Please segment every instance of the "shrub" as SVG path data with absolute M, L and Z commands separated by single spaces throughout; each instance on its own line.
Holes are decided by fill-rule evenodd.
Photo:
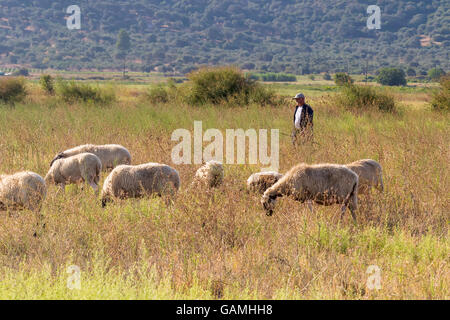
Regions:
M 383 68 L 379 70 L 377 81 L 381 84 L 383 85 L 394 86 L 406 85 L 407 83 L 405 73 L 402 69 L 394 68 Z
M 412 68 L 411 67 L 407 69 L 406 74 L 411 77 L 415 77 L 416 75 L 416 71 Z
M 435 81 L 439 81 L 441 77 L 445 75 L 445 71 L 443 69 L 439 68 L 433 68 L 428 71 L 428 76 L 430 79 L 431 80 Z
M 441 86 L 440 90 L 438 92 L 434 93 L 431 105 L 434 110 L 447 112 L 450 111 L 450 75 L 447 75 L 442 77 L 440 82 Z
M 39 82 L 41 86 L 42 89 L 48 94 L 54 94 L 54 82 L 52 77 L 50 76 L 52 75 L 42 75 Z
M 323 76 L 323 79 L 328 81 L 332 79 L 331 75 L 327 73 L 326 72 Z
M 115 95 L 113 91 L 104 89 L 97 87 L 84 83 L 80 83 L 73 81 L 60 81 L 58 85 L 58 93 L 65 101 L 70 102 L 82 101 L 83 102 L 89 102 L 101 104 L 106 104 L 115 101 Z
M 367 110 L 374 109 L 387 112 L 391 112 L 395 111 L 396 107 L 395 102 L 393 97 L 386 94 L 378 89 L 368 86 L 349 85 L 343 87 L 337 97 L 337 104 L 348 109 L 353 110 Z
M 258 74 L 252 73 L 254 74 L 249 75 L 249 78 L 254 80 L 258 80 L 266 82 L 295 82 L 297 79 L 295 75 L 282 73 L 266 73 Z
M 209 104 L 216 104 L 227 103 L 237 105 L 245 105 L 250 103 L 267 104 L 273 104 L 275 100 L 273 92 L 269 91 L 261 85 L 247 77 L 237 68 L 233 67 L 204 67 L 190 73 L 187 76 L 190 81 L 184 85 L 189 86 L 189 90 L 185 90 L 187 95 L 184 98 L 187 103 L 196 105 Z
M 169 95 L 166 89 L 160 85 L 152 87 L 151 87 L 149 91 L 146 94 L 146 98 L 152 103 L 167 103 L 169 100 Z
M 20 78 L 5 78 L 0 80 L 0 102 L 5 103 L 11 103 L 20 102 L 26 95 L 26 90 L 25 83 L 24 79 Z
M 348 74 L 344 73 L 336 73 L 334 76 L 334 80 L 336 84 L 336 85 L 340 86 L 352 84 L 353 82 L 353 80 Z

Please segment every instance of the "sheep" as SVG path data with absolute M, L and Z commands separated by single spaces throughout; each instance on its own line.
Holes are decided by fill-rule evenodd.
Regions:
M 352 216 L 356 222 L 356 217 L 354 212 L 357 208 L 357 199 L 358 175 L 343 165 L 329 164 L 322 164 L 310 165 L 302 163 L 292 168 L 276 183 L 264 192 L 261 202 L 268 216 L 272 215 L 277 197 L 290 196 L 299 202 L 312 201 L 322 205 L 343 204 L 341 214 L 341 219 L 348 205 Z
M 124 147 L 120 145 L 113 144 L 101 145 L 97 145 L 87 144 L 72 148 L 62 152 L 58 153 L 50 163 L 50 168 L 57 159 L 66 158 L 72 156 L 82 153 L 91 153 L 95 155 L 100 158 L 102 165 L 103 170 L 107 171 L 114 168 L 115 166 L 123 164 L 131 165 L 131 156 L 128 150 Z
M 270 187 L 278 181 L 283 175 L 277 172 L 271 171 L 267 171 L 269 172 L 260 172 L 252 174 L 247 180 L 247 189 L 252 192 L 256 192 L 260 194 L 262 194 Z
M 27 171 L 23 172 L 19 172 L 11 175 L 0 175 L 0 211 L 5 211 L 9 208 L 18 210 L 21 209 L 28 209 L 36 212 L 40 211 L 44 199 L 45 199 L 47 190 L 45 181 L 41 176 L 33 172 Z
M 210 188 L 218 186 L 222 184 L 224 176 L 224 171 L 222 163 L 218 161 L 212 160 L 209 161 L 197 170 L 195 175 L 194 182 L 196 184 L 205 184 Z
M 102 207 L 105 207 L 107 202 L 111 201 L 115 198 L 123 199 L 128 198 L 137 198 L 146 195 L 156 194 L 160 196 L 167 194 L 173 195 L 180 187 L 180 179 L 178 171 L 167 165 L 156 163 L 148 163 L 134 166 L 128 165 L 121 165 L 116 167 L 105 179 L 101 195 Z
M 102 162 L 95 154 L 89 153 L 81 153 L 70 157 L 58 159 L 54 161 L 50 169 L 45 177 L 46 184 L 55 184 L 60 186 L 63 191 L 66 184 L 73 184 L 83 182 L 87 182 L 94 190 L 97 195 L 99 189 L 98 185 L 100 178 L 100 173 L 102 169 Z
M 353 171 L 358 175 L 359 179 L 358 194 L 368 194 L 370 189 L 374 187 L 382 192 L 384 188 L 383 184 L 382 173 L 382 168 L 380 164 L 376 161 L 371 159 L 363 159 L 350 163 L 346 165 L 349 169 Z

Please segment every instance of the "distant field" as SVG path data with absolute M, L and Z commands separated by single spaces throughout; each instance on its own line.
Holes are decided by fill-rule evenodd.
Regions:
M 27 169 L 45 176 L 51 160 L 57 152 L 84 143 L 118 143 L 127 147 L 133 155 L 133 163 L 160 162 L 173 166 L 180 172 L 182 187 L 174 204 L 168 207 L 161 199 L 128 200 L 102 209 L 99 200 L 89 188 L 68 186 L 65 194 L 57 194 L 55 186 L 50 188 L 42 211 L 46 220 L 46 229 L 33 238 L 37 219 L 31 212 L 10 213 L 0 212 L 0 299 L 364 299 L 450 299 L 449 249 L 450 175 L 450 116 L 433 112 L 428 105 L 433 87 L 385 88 L 401 103 L 399 114 L 368 113 L 357 115 L 339 109 L 332 102 L 336 89 L 332 81 L 316 81 L 300 78 L 296 84 L 267 84 L 278 93 L 289 96 L 302 91 L 315 112 L 315 144 L 292 148 L 290 138 L 293 104 L 280 107 L 262 107 L 253 105 L 241 108 L 195 107 L 170 103 L 153 105 L 141 97 L 149 84 L 101 82 L 100 86 L 113 86 L 118 102 L 102 107 L 86 104 L 69 104 L 45 95 L 34 81 L 28 84 L 29 95 L 26 101 L 12 108 L 0 105 L 0 173 L 10 173 Z M 225 184 L 215 191 L 193 190 L 190 185 L 198 165 L 173 165 L 170 158 L 172 147 L 177 143 L 170 140 L 171 134 L 177 127 L 192 130 L 194 120 L 203 120 L 203 129 L 280 129 L 280 172 L 285 172 L 298 162 L 316 163 L 321 162 L 345 163 L 364 158 L 372 158 L 382 163 L 386 190 L 383 194 L 373 193 L 369 199 L 360 199 L 358 223 L 354 224 L 349 214 L 339 221 L 339 206 L 314 206 L 313 214 L 306 206 L 288 199 L 281 199 L 272 218 L 265 216 L 258 197 L 244 191 L 246 180 L 251 173 L 259 171 L 262 165 L 225 165 Z M 66 269 L 71 264 L 81 268 L 81 290 L 68 290 Z M 379 266 L 381 273 L 381 289 L 369 290 L 366 285 L 369 276 L 366 272 L 370 265 Z M 161 75 L 155 75 L 149 82 L 166 81 Z

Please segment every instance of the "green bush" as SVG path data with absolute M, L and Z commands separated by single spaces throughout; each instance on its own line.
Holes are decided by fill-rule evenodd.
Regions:
M 223 103 L 235 105 L 246 105 L 250 103 L 256 103 L 264 105 L 275 103 L 275 94 L 253 80 L 245 76 L 240 69 L 233 67 L 204 67 L 190 73 L 187 76 L 190 81 L 184 84 L 181 89 L 185 92 L 185 102 L 195 105 L 212 104 L 221 104 Z M 187 91 L 183 86 L 189 86 Z
M 443 69 L 439 68 L 433 68 L 428 71 L 428 76 L 430 79 L 431 80 L 435 81 L 439 81 L 441 77 L 443 77 L 445 75 L 445 71 Z
M 52 75 L 42 75 L 39 82 L 41 86 L 42 89 L 48 94 L 54 94 L 54 82 L 52 77 L 50 76 Z
M 442 77 L 440 82 L 441 86 L 440 90 L 433 95 L 433 99 L 432 100 L 431 105 L 434 110 L 447 112 L 450 111 L 450 76 L 448 75 Z
M 353 80 L 348 74 L 340 72 L 341 73 L 336 73 L 334 76 L 334 80 L 336 84 L 336 85 L 340 86 L 349 85 L 353 83 Z
M 151 87 L 146 94 L 146 98 L 152 103 L 165 103 L 169 102 L 169 96 L 168 92 L 165 88 L 160 85 L 152 87 Z
M 282 73 L 253 73 L 248 76 L 250 79 L 263 81 L 266 82 L 295 82 L 297 79 L 295 75 Z
M 370 86 L 349 85 L 341 87 L 341 92 L 338 94 L 336 104 L 350 110 L 358 110 L 362 111 L 367 110 L 378 110 L 388 112 L 394 112 L 396 109 L 395 101 L 393 97 L 388 95 L 380 90 Z
M 323 79 L 328 81 L 332 79 L 331 75 L 327 73 L 326 72 L 323 76 Z
M 115 95 L 113 91 L 100 88 L 99 86 L 95 87 L 89 84 L 85 83 L 81 83 L 73 81 L 59 81 L 58 86 L 58 93 L 65 101 L 70 102 L 76 102 L 78 101 L 95 103 L 100 104 L 107 104 L 113 102 L 115 99 Z
M 377 79 L 378 83 L 383 84 L 381 85 L 396 86 L 402 86 L 407 84 L 406 76 L 404 71 L 402 69 L 394 68 L 383 68 L 379 70 L 379 71 Z
M 4 78 L 0 80 L 0 102 L 5 103 L 9 103 L 13 104 L 13 103 L 22 101 L 27 94 L 24 79 L 20 78 Z

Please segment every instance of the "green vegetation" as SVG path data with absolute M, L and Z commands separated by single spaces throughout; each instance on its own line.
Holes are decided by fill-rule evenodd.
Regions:
M 349 110 L 357 111 L 378 110 L 388 112 L 394 112 L 396 109 L 395 101 L 393 97 L 385 93 L 378 89 L 368 86 L 349 85 L 341 87 L 341 91 L 337 98 L 337 105 L 344 107 Z
M 123 29 L 121 29 L 118 35 L 118 37 L 116 45 L 118 51 L 116 55 L 117 58 L 123 60 L 123 77 L 125 77 L 126 67 L 126 59 L 128 54 L 131 47 L 131 41 L 129 36 L 127 32 Z
M 297 78 L 296 76 L 291 74 L 277 73 L 253 73 L 249 76 L 251 79 L 258 80 L 268 82 L 294 82 L 298 79 Z
M 24 79 L 20 78 L 0 78 L 0 103 L 7 103 L 12 104 L 21 101 L 25 97 L 27 93 Z
M 440 82 L 441 86 L 440 90 L 436 92 L 433 96 L 433 98 L 431 104 L 434 110 L 447 112 L 450 111 L 450 75 L 447 75 L 442 77 Z
M 232 106 L 243 106 L 254 103 L 261 105 L 274 105 L 279 103 L 273 91 L 269 90 L 245 75 L 241 70 L 235 67 L 223 66 L 225 67 L 206 67 L 193 71 L 187 75 L 189 81 L 177 87 L 173 81 L 169 81 L 168 89 L 160 85 L 150 89 L 146 96 L 150 102 L 156 103 L 167 102 L 171 100 L 191 105 L 211 105 L 220 104 Z
M 42 75 L 39 82 L 41 86 L 42 89 L 48 94 L 54 94 L 54 83 L 53 79 L 51 75 Z
M 180 173 L 181 189 L 175 202 L 169 206 L 160 198 L 120 201 L 102 210 L 98 197 L 88 188 L 69 186 L 64 194 L 54 186 L 50 187 L 41 212 L 47 227 L 34 237 L 38 217 L 31 212 L 0 212 L 0 299 L 374 299 L 448 299 L 450 290 L 448 191 L 450 166 L 447 152 L 450 129 L 450 114 L 433 112 L 427 105 L 430 90 L 426 88 L 403 87 L 381 88 L 395 95 L 395 101 L 406 105 L 403 113 L 373 112 L 352 113 L 327 100 L 334 92 L 326 87 L 288 84 L 261 85 L 291 95 L 300 90 L 307 92 L 307 101 L 315 110 L 315 144 L 293 149 L 289 136 L 281 135 L 292 130 L 293 101 L 273 108 L 251 103 L 245 107 L 224 108 L 220 105 L 197 108 L 176 101 L 161 105 L 141 101 L 140 96 L 148 90 L 148 85 L 116 85 L 117 99 L 105 110 L 81 101 L 72 102 L 58 101 L 41 90 L 38 83 L 28 81 L 28 98 L 13 108 L 0 108 L 1 174 L 29 170 L 45 176 L 50 161 L 57 152 L 85 143 L 118 143 L 127 147 L 133 155 L 133 164 L 148 162 L 168 163 Z M 280 129 L 280 172 L 285 172 L 299 161 L 343 163 L 365 158 L 377 159 L 383 166 L 385 190 L 382 194 L 376 192 L 359 200 L 358 223 L 354 224 L 348 213 L 340 220 L 340 206 L 313 206 L 314 213 L 304 204 L 285 198 L 279 199 L 274 217 L 266 217 L 260 203 L 260 196 L 244 192 L 246 178 L 266 165 L 225 165 L 225 182 L 215 190 L 192 189 L 191 183 L 198 165 L 174 165 L 171 161 L 171 149 L 179 143 L 171 140 L 172 131 L 181 128 L 192 130 L 195 120 L 203 120 L 203 129 L 216 128 L 225 135 L 226 129 Z M 366 272 L 370 265 L 377 265 L 381 271 L 381 290 L 369 290 L 366 285 L 369 276 Z M 75 264 L 81 268 L 81 290 L 69 290 L 67 267 Z M 100 179 L 102 183 L 108 174 L 103 172 Z
M 115 97 L 114 91 L 103 88 L 86 83 L 82 83 L 73 81 L 66 81 L 60 80 L 58 83 L 58 93 L 60 97 L 64 100 L 68 102 L 75 102 L 79 101 L 105 105 L 114 101 Z
M 377 82 L 383 85 L 394 86 L 403 86 L 407 84 L 405 72 L 401 69 L 397 68 L 382 68 L 382 69 L 378 71 Z
M 433 81 L 439 81 L 441 77 L 443 77 L 445 75 L 445 71 L 443 69 L 439 68 L 433 68 L 428 71 L 428 77 Z
M 349 85 L 353 83 L 353 79 L 348 74 L 344 73 L 336 73 L 334 76 L 334 80 L 336 84 L 336 85 L 341 86 Z
M 122 64 L 115 59 L 116 41 L 121 28 L 128 33 L 133 44 L 128 52 L 127 69 L 137 71 L 154 71 L 184 74 L 201 65 L 224 65 L 232 63 L 249 70 L 294 74 L 319 74 L 323 72 L 336 72 L 363 73 L 368 60 L 370 73 L 386 65 L 398 66 L 400 60 L 418 70 L 428 70 L 436 66 L 450 71 L 448 55 L 450 38 L 448 26 L 448 7 L 445 1 L 411 0 L 386 1 L 310 0 L 252 0 L 237 4 L 235 0 L 212 1 L 151 0 L 147 1 L 78 0 L 77 4 L 82 8 L 82 30 L 66 30 L 65 10 L 71 3 L 64 1 L 32 1 L 2 0 L 0 10 L 0 53 L 0 64 L 18 64 L 40 69 L 51 68 L 55 69 L 74 70 L 89 68 L 95 70 L 109 69 L 122 70 Z M 370 3 L 382 7 L 382 28 L 379 32 L 366 29 L 367 7 Z

